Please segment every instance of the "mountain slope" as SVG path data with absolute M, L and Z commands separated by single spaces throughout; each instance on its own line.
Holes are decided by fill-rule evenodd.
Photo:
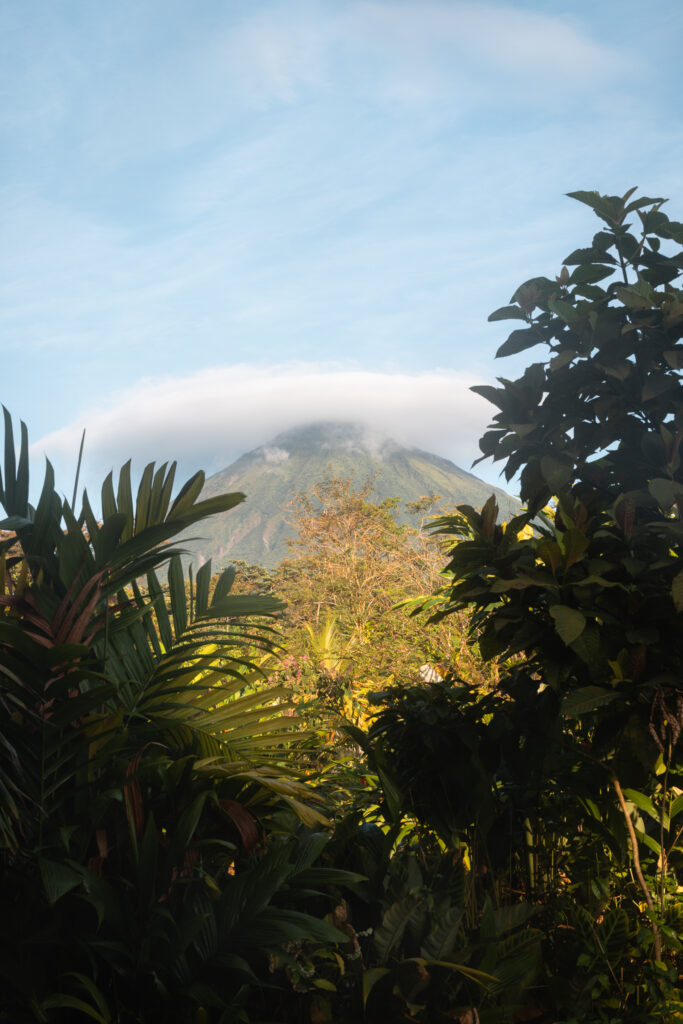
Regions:
M 287 522 L 288 506 L 298 492 L 309 489 L 326 475 L 352 478 L 357 487 L 370 475 L 376 475 L 372 500 L 379 501 L 389 497 L 412 501 L 429 494 L 440 494 L 439 507 L 465 503 L 480 507 L 494 491 L 503 515 L 508 518 L 518 507 L 518 502 L 500 489 L 494 488 L 445 459 L 418 449 L 405 447 L 389 439 L 369 434 L 362 425 L 351 423 L 316 423 L 282 433 L 267 444 L 247 453 L 207 480 L 202 496 L 207 497 L 227 491 L 243 491 L 247 497 L 243 505 L 202 524 L 203 539 L 185 544 L 199 562 L 212 557 L 215 569 L 237 558 L 271 567 L 289 554 L 285 540 L 293 532 Z

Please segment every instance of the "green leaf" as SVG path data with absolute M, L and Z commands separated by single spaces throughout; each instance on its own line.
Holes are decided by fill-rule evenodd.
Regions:
M 517 305 L 509 305 L 500 308 L 491 313 L 488 317 L 488 321 L 491 322 L 513 319 L 526 320 L 528 315 Z
M 683 369 L 683 345 L 664 351 L 663 355 L 669 365 L 672 369 L 679 370 Z
M 363 1006 L 366 1007 L 368 999 L 374 987 L 382 978 L 391 973 L 390 968 L 384 967 L 373 967 L 363 971 Z
M 623 220 L 624 202 L 618 197 L 604 196 L 596 191 L 576 191 L 567 193 L 568 197 L 572 198 L 588 206 L 602 219 L 611 226 L 618 226 Z
M 507 356 L 521 352 L 543 342 L 543 337 L 540 332 L 535 326 L 530 328 L 517 330 L 512 332 L 507 339 L 499 348 L 496 353 L 496 358 Z
M 573 285 L 582 284 L 592 284 L 604 279 L 614 273 L 614 267 L 601 265 L 593 263 L 577 266 L 570 276 L 569 283 Z
M 110 1024 L 111 1018 L 108 1014 L 104 1016 L 97 1010 L 83 1000 L 77 997 L 62 993 L 57 993 L 40 1002 L 41 1009 L 69 1008 L 84 1014 L 100 1024 Z
M 147 526 L 150 522 L 150 507 L 154 469 L 154 463 L 149 463 L 145 468 L 142 475 L 138 489 L 135 510 L 135 532 L 139 532 Z
M 645 794 L 637 790 L 628 788 L 624 788 L 623 793 L 627 800 L 631 801 L 634 805 L 644 812 L 653 820 L 659 824 L 660 820 L 660 814 L 653 804 L 652 799 Z M 670 827 L 668 815 L 664 814 L 664 826 L 667 831 Z
M 639 210 L 647 206 L 648 207 L 658 206 L 664 203 L 666 200 L 661 197 L 654 198 L 643 196 L 627 205 L 624 211 L 626 215 L 634 211 Z
M 540 466 L 541 472 L 549 487 L 552 493 L 555 494 L 562 490 L 571 479 L 573 471 L 573 465 L 568 460 L 554 456 L 544 455 L 540 461 Z
M 408 925 L 414 918 L 422 901 L 420 896 L 416 894 L 411 894 L 391 905 L 384 914 L 380 927 L 374 933 L 374 944 L 380 960 L 386 962 L 390 954 L 399 944 Z
M 171 558 L 169 565 L 168 581 L 174 630 L 177 639 L 186 631 L 188 625 L 187 606 L 185 591 L 185 585 L 180 557 L 176 555 Z
M 184 484 L 175 499 L 168 514 L 167 518 L 170 519 L 180 518 L 189 512 L 193 507 L 203 488 L 205 480 L 205 475 L 202 471 L 198 471 Z
M 642 401 L 648 401 L 659 396 L 664 393 L 671 390 L 677 389 L 681 386 L 678 378 L 668 374 L 655 374 L 648 376 L 642 390 Z
M 234 566 L 228 566 L 221 574 L 217 582 L 212 599 L 212 607 L 223 600 L 230 592 L 236 576 L 236 571 Z
M 589 545 L 589 541 L 585 534 L 575 528 L 571 528 L 564 533 L 561 538 L 561 542 L 564 553 L 564 561 L 566 568 L 569 568 L 581 559 Z
M 63 896 L 80 884 L 83 880 L 81 875 L 68 865 L 43 858 L 39 858 L 38 862 L 45 891 L 48 901 L 52 906 Z
M 669 511 L 675 503 L 679 496 L 683 495 L 683 484 L 674 481 L 666 478 L 653 478 L 648 485 L 648 490 L 665 512 Z
M 564 716 L 575 718 L 593 711 L 598 707 L 608 704 L 614 700 L 618 695 L 614 690 L 609 690 L 596 686 L 586 686 L 578 689 L 566 695 L 562 703 L 561 711 Z
M 555 629 L 558 634 L 566 645 L 569 645 L 579 637 L 583 631 L 586 625 L 586 619 L 582 612 L 572 607 L 560 604 L 557 604 L 550 607 L 550 613 L 554 620 Z
M 205 614 L 208 610 L 209 602 L 209 589 L 212 565 L 210 559 L 199 568 L 196 577 L 196 602 L 195 617 L 198 618 Z
M 575 307 L 565 300 L 557 299 L 551 299 L 548 303 L 549 309 L 553 312 L 570 327 L 578 323 L 581 318 Z
M 639 311 L 651 309 L 656 301 L 656 291 L 646 282 L 642 281 L 635 285 L 629 286 L 619 286 L 615 288 L 615 292 L 616 296 L 623 304 L 628 309 Z
M 121 537 L 122 544 L 133 536 L 134 526 L 134 515 L 130 474 L 131 466 L 129 459 L 120 470 L 117 497 L 117 506 L 118 512 L 126 515 L 126 522 Z

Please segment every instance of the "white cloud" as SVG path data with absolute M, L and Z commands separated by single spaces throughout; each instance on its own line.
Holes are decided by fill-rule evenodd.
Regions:
M 450 370 L 388 373 L 308 364 L 285 364 L 267 367 L 240 365 L 206 369 L 185 377 L 143 382 L 122 393 L 104 407 L 85 410 L 73 422 L 43 437 L 32 446 L 33 457 L 45 454 L 59 467 L 72 472 L 82 430 L 86 428 L 84 476 L 90 490 L 110 468 L 117 469 L 130 456 L 138 472 L 147 461 L 178 460 L 180 470 L 187 475 L 201 467 L 211 473 L 225 467 L 243 452 L 268 443 L 278 432 L 300 425 L 321 420 L 359 421 L 371 429 L 404 443 L 441 454 L 468 468 L 478 452 L 477 441 L 492 414 L 492 407 L 468 390 L 476 381 L 473 376 Z
M 466 106 L 498 85 L 491 82 L 491 75 L 504 75 L 507 89 L 532 85 L 539 106 L 551 102 L 548 91 L 561 91 L 565 101 L 629 70 L 632 75 L 637 67 L 611 47 L 591 38 L 573 17 L 520 9 L 504 3 L 413 0 L 350 3 L 336 7 L 286 1 L 250 13 L 215 45 L 212 60 L 227 69 L 227 76 L 242 85 L 242 96 L 260 108 L 272 103 L 292 104 L 308 93 L 325 91 L 334 79 L 333 66 L 340 64 L 354 73 L 348 78 L 351 90 L 411 107 L 447 92 Z

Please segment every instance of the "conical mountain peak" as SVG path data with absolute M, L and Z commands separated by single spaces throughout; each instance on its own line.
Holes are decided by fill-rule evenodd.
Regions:
M 297 494 L 311 488 L 327 475 L 351 478 L 357 487 L 373 476 L 373 501 L 397 496 L 403 503 L 436 493 L 443 508 L 465 503 L 480 507 L 494 491 L 503 515 L 510 516 L 519 504 L 504 492 L 485 483 L 448 460 L 416 448 L 410 448 L 359 422 L 322 421 L 302 425 L 283 431 L 264 444 L 243 455 L 230 465 L 206 480 L 204 497 L 227 491 L 242 491 L 248 496 L 244 504 L 201 525 L 204 538 L 186 545 L 201 563 L 211 556 L 216 569 L 239 559 L 272 567 L 289 554 L 286 538 L 294 532 L 288 521 L 290 504 Z

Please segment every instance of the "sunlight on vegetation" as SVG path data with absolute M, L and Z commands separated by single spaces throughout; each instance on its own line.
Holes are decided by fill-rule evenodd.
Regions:
M 84 492 L 80 507 L 58 496 L 49 462 L 37 507 L 29 503 L 28 436 L 22 423 L 18 447 L 7 410 L 0 496 L 7 517 L 0 523 L 0 855 L 2 886 L 1 1021 L 61 1022 L 383 1024 L 667 1024 L 683 1020 L 683 770 L 679 754 L 683 715 L 682 469 L 683 293 L 674 284 L 683 271 L 683 225 L 664 216 L 661 199 L 635 198 L 633 189 L 622 198 L 574 192 L 603 222 L 589 245 L 568 255 L 556 277 L 529 280 L 489 319 L 519 321 L 497 355 L 548 348 L 518 379 L 475 388 L 498 409 L 480 444 L 483 456 L 501 462 L 507 481 L 519 479 L 523 508 L 508 522 L 499 522 L 497 501 L 443 511 L 434 495 L 412 505 L 413 526 L 396 523 L 396 501 L 370 502 L 372 485 L 329 476 L 299 495 L 290 511 L 297 531 L 288 557 L 273 571 L 242 564 L 212 578 L 210 563 L 186 581 L 176 540 L 181 531 L 240 503 L 241 493 L 200 499 L 205 476 L 196 473 L 174 496 L 174 467 L 146 467 L 134 500 L 128 464 L 102 487 L 100 520 Z

